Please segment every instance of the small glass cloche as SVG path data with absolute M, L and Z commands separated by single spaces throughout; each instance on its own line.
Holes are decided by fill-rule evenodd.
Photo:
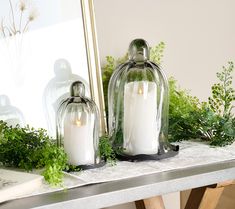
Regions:
M 109 119 L 108 117 L 109 130 L 109 134 L 112 140 L 113 146 L 117 151 L 119 159 L 130 160 L 140 160 L 151 159 L 156 160 L 176 155 L 178 151 L 178 148 L 168 143 L 168 110 L 169 108 L 168 83 L 166 76 L 159 66 L 149 60 L 149 48 L 147 42 L 142 39 L 137 39 L 132 41 L 129 47 L 129 60 L 125 63 L 120 65 L 114 72 L 109 82 L 108 93 Z
M 25 120 L 21 111 L 17 108 L 11 105 L 9 97 L 5 95 L 0 95 L 0 120 L 1 120 L 7 123 L 8 126 L 10 126 L 14 127 L 18 125 L 22 127 L 25 125 Z
M 89 86 L 87 82 L 81 77 L 77 75 L 72 73 L 72 69 L 70 63 L 65 59 L 59 59 L 55 61 L 54 66 L 54 72 L 55 76 L 48 82 L 44 90 L 43 97 L 43 106 L 44 114 L 46 119 L 49 135 L 55 138 L 56 134 L 56 123 L 55 119 L 56 117 L 56 113 L 61 102 L 63 100 L 69 97 L 69 89 L 72 83 L 79 80 L 83 82 L 86 88 L 86 90 L 89 90 L 88 86 Z M 86 92 L 86 95 L 89 95 L 89 92 Z
M 57 114 L 57 142 L 59 146 L 63 146 L 68 156 L 69 165 L 78 166 L 85 169 L 88 168 L 98 167 L 103 164 L 101 161 L 99 154 L 99 127 L 98 110 L 96 104 L 91 100 L 85 96 L 85 86 L 81 81 L 77 81 L 72 83 L 70 91 L 70 97 L 61 102 Z

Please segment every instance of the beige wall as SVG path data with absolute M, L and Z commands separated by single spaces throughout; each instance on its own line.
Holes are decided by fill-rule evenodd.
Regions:
M 94 0 L 96 16 L 96 20 L 100 55 L 102 64 L 105 60 L 105 56 L 110 55 L 117 57 L 122 56 L 126 52 L 129 43 L 132 39 L 141 37 L 146 39 L 152 46 L 163 40 L 166 44 L 166 49 L 164 59 L 163 67 L 168 76 L 174 76 L 184 88 L 191 89 L 192 94 L 205 101 L 210 94 L 210 86 L 216 81 L 216 77 L 215 73 L 220 70 L 222 65 L 226 64 L 228 60 L 235 60 L 235 0 Z M 177 201 L 173 201 L 173 205 L 168 205 L 168 209 L 176 209 L 175 205 Z M 119 207 L 120 208 L 134 208 L 132 204 Z M 179 197 L 176 193 L 174 197 Z
M 154 45 L 161 41 L 166 42 L 166 48 L 163 66 L 168 76 L 174 76 L 184 88 L 191 89 L 193 94 L 203 99 L 207 99 L 210 92 L 210 87 L 216 78 L 215 73 L 229 60 L 235 60 L 235 0 L 151 0 L 94 0 L 100 53 L 102 64 L 106 55 L 121 56 L 125 53 L 131 40 L 138 37 L 142 37 L 146 39 L 150 45 Z

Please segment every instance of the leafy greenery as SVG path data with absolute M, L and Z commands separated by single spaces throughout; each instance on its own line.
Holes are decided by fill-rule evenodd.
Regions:
M 219 79 L 220 83 L 214 84 L 212 87 L 212 97 L 209 97 L 209 104 L 211 109 L 216 113 L 223 116 L 224 117 L 228 117 L 232 116 L 231 112 L 232 108 L 233 108 L 232 103 L 235 99 L 235 92 L 233 88 L 232 87 L 232 75 L 231 75 L 234 69 L 234 65 L 233 62 L 228 62 L 228 67 L 223 66 L 223 69 L 221 73 L 217 73 L 217 78 Z
M 108 136 L 103 136 L 101 137 L 100 138 L 99 145 L 99 149 L 101 158 L 105 158 L 103 159 L 112 165 L 115 165 L 116 163 L 116 158 L 115 153 L 112 147 L 112 145 L 110 141 Z
M 82 170 L 78 167 L 67 164 L 68 159 L 66 154 L 63 148 L 56 145 L 53 141 L 47 134 L 46 130 L 42 129 L 37 130 L 28 126 L 24 128 L 18 126 L 14 127 L 9 126 L 4 122 L 0 120 L 0 165 L 20 168 L 25 170 L 30 171 L 34 169 L 44 168 L 42 174 L 48 183 L 53 186 L 62 186 L 63 171 L 78 171 Z M 100 137 L 100 142 L 99 146 L 100 150 L 100 156 L 110 163 L 115 165 L 116 158 L 110 142 L 106 136 Z
M 212 91 L 212 96 L 208 98 L 208 102 L 204 102 L 200 103 L 198 99 L 194 97 L 190 96 L 189 91 L 183 90 L 176 86 L 176 81 L 172 79 L 170 81 L 170 97 L 169 120 L 169 137 L 171 141 L 190 140 L 188 139 L 198 138 L 205 141 L 209 141 L 210 145 L 217 146 L 224 146 L 233 143 L 235 140 L 235 118 L 232 112 L 233 107 L 232 103 L 234 102 L 235 98 L 235 93 L 232 87 L 232 73 L 234 69 L 234 65 L 233 62 L 228 62 L 228 67 L 223 66 L 222 72 L 217 73 L 217 78 L 219 79 L 219 83 L 214 84 L 211 89 Z
M 21 168 L 29 171 L 35 168 L 45 168 L 42 174 L 49 183 L 54 186 L 59 186 L 62 182 L 63 170 L 67 168 L 67 157 L 63 149 L 64 148 L 57 147 L 52 141 L 44 129 L 40 129 L 36 130 L 28 126 L 24 128 L 18 126 L 14 127 L 9 126 L 4 122 L 0 120 L 0 163 L 6 166 L 11 166 Z
M 230 144 L 235 141 L 235 118 L 232 112 L 233 107 L 233 103 L 235 100 L 235 92 L 232 86 L 232 74 L 234 70 L 234 66 L 233 62 L 228 62 L 227 67 L 223 65 L 222 72 L 217 73 L 217 77 L 219 81 L 219 83 L 214 84 L 211 89 L 212 91 L 212 96 L 208 100 L 208 104 L 206 108 L 204 108 L 205 112 L 204 116 L 205 116 L 209 119 L 205 122 L 203 124 L 207 130 L 208 135 L 208 139 L 210 140 L 211 145 L 218 146 L 222 146 Z
M 169 138 L 170 142 L 193 139 L 200 139 L 204 141 L 208 141 L 212 146 L 224 146 L 233 143 L 235 140 L 235 118 L 232 112 L 233 106 L 232 104 L 235 100 L 235 92 L 232 86 L 232 73 L 234 69 L 234 65 L 233 62 L 228 62 L 228 67 L 223 66 L 222 72 L 216 73 L 220 83 L 212 85 L 212 95 L 208 98 L 208 102 L 200 102 L 198 98 L 191 96 L 189 91 L 182 89 L 177 85 L 177 81 L 171 77 L 169 80 L 169 95 L 170 99 L 169 110 Z M 105 102 L 107 111 L 107 102 L 108 82 L 115 68 L 121 63 L 125 62 L 127 59 L 127 55 L 126 55 L 120 59 L 116 59 L 110 56 L 105 57 L 107 62 L 103 69 L 103 81 Z M 165 47 L 165 43 L 161 42 L 150 50 L 150 60 L 158 64 L 161 64 Z
M 150 60 L 158 64 L 161 64 L 162 60 L 164 54 L 165 44 L 164 42 L 160 42 L 159 44 L 151 48 L 150 49 Z
M 122 63 L 126 62 L 128 58 L 128 56 L 127 54 L 121 58 L 117 59 L 117 60 L 111 56 L 107 56 L 106 59 L 106 64 L 102 69 L 102 73 L 103 89 L 104 93 L 105 103 L 106 116 L 108 116 L 108 87 L 109 81 L 113 72 L 116 67 Z
M 61 171 L 69 169 L 68 168 L 67 161 L 67 156 L 64 151 L 64 149 L 53 144 L 54 145 L 46 146 L 44 149 L 42 153 L 42 157 L 39 162 L 45 168 L 42 174 L 47 182 L 54 186 L 62 185 L 63 172 Z
M 188 140 L 194 138 L 198 138 L 198 121 L 197 119 L 201 113 L 201 105 L 199 101 L 196 97 L 192 97 L 189 92 L 190 91 L 180 89 L 177 85 L 177 83 L 175 79 L 171 77 L 169 80 L 169 95 L 170 99 L 169 110 L 169 140 L 172 141 Z

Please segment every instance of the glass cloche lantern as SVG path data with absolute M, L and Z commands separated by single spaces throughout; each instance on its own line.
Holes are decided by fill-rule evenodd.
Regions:
M 69 90 L 72 83 L 79 80 L 83 82 L 87 90 L 89 90 L 88 85 L 88 83 L 81 77 L 77 75 L 72 73 L 72 69 L 70 63 L 65 59 L 59 59 L 55 61 L 54 66 L 54 72 L 55 76 L 48 82 L 44 90 L 43 97 L 43 109 L 47 124 L 47 128 L 50 135 L 51 136 L 55 138 L 56 134 L 56 123 L 55 119 L 56 117 L 56 113 L 61 102 L 63 100 L 69 97 Z M 86 91 L 85 95 L 89 95 L 89 91 Z
M 113 148 L 117 151 L 119 159 L 128 160 L 140 160 L 151 159 L 156 160 L 177 155 L 179 147 L 171 145 L 168 141 L 168 110 L 169 108 L 168 83 L 167 79 L 164 73 L 157 64 L 149 61 L 149 48 L 147 42 L 142 39 L 137 39 L 132 41 L 129 47 L 129 61 L 119 66 L 114 72 L 109 83 L 108 93 L 109 115 L 108 121 L 109 127 L 109 134 L 112 140 Z
M 74 166 L 78 166 L 84 169 L 89 168 L 98 167 L 103 164 L 99 156 L 99 127 L 98 110 L 94 102 L 85 96 L 85 86 L 81 81 L 77 81 L 72 83 L 70 91 L 70 97 L 62 101 L 58 109 L 56 123 L 57 121 L 57 140 L 58 146 L 63 146 L 68 156 L 68 163 Z
M 14 106 L 11 105 L 9 97 L 6 95 L 0 95 L 0 120 L 1 120 L 7 123 L 8 126 L 16 127 L 18 125 L 22 127 L 25 125 L 25 121 L 24 117 L 22 113 L 19 109 Z

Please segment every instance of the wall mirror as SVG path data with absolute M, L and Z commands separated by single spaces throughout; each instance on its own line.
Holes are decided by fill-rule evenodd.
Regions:
M 59 103 L 64 97 L 68 96 L 69 87 L 72 81 L 77 80 L 82 80 L 87 88 L 86 96 L 91 96 L 98 103 L 98 91 L 99 87 L 95 87 L 99 81 L 99 75 L 97 75 L 99 65 L 96 53 L 95 30 L 92 12 L 92 1 L 88 0 L 44 0 L 36 1 L 31 0 L 27 1 L 21 0 L 3 0 L 0 4 L 0 16 L 1 20 L 0 33 L 0 112 L 1 119 L 6 119 L 10 125 L 15 125 L 15 123 L 28 124 L 33 127 L 37 128 L 41 127 L 49 130 L 50 135 L 55 136 L 55 112 Z

